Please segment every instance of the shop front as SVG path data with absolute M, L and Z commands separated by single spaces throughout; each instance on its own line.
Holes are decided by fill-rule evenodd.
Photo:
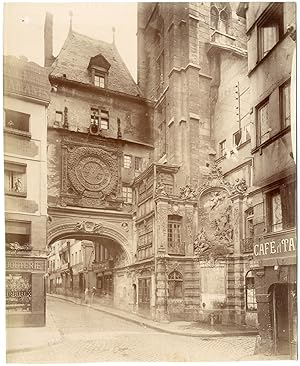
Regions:
M 290 355 L 291 358 L 295 358 L 297 346 L 297 305 L 296 282 L 297 277 L 296 266 L 296 232 L 294 228 L 293 230 L 286 230 L 275 233 L 265 234 L 254 246 L 254 261 L 253 266 L 255 270 L 255 281 L 260 340 L 258 347 L 258 352 L 281 355 Z
M 46 258 L 28 257 L 21 257 L 7 256 L 6 261 L 6 317 L 7 327 L 22 327 L 26 326 L 30 327 L 37 326 L 45 326 L 45 300 L 45 282 Z

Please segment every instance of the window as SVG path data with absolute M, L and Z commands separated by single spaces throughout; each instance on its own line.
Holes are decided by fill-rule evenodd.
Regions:
M 256 297 L 255 292 L 255 287 L 254 276 L 251 270 L 246 275 L 245 279 L 246 297 L 246 311 L 256 311 L 257 309 Z
M 269 100 L 268 100 L 266 101 L 265 101 L 257 107 L 256 111 L 257 127 L 257 145 L 259 145 L 268 140 L 271 130 L 269 123 Z
M 259 46 L 258 54 L 259 60 L 265 57 L 269 52 L 279 41 L 282 37 L 283 33 L 283 4 L 277 3 L 272 6 L 258 24 L 258 48 Z
M 282 128 L 284 128 L 290 125 L 291 121 L 290 110 L 290 79 L 289 81 L 282 85 L 280 89 L 280 102 L 281 114 L 281 118 Z
M 281 230 L 295 227 L 296 222 L 295 187 L 295 182 L 288 183 L 283 183 L 277 188 L 267 193 L 266 197 L 267 221 L 267 228 L 268 232 L 276 232 Z
M 141 223 L 140 224 L 138 227 L 138 237 L 139 235 L 138 246 L 140 247 L 147 246 L 152 244 L 153 234 L 153 223 L 152 219 L 148 219 Z
M 242 135 L 242 131 L 241 130 L 237 131 L 237 132 L 233 134 L 233 142 L 234 146 L 239 146 L 240 142 L 241 144 Z
M 169 215 L 168 218 L 168 253 L 171 254 L 184 254 L 184 247 L 182 242 L 181 244 L 181 217 L 176 215 Z
M 94 85 L 99 87 L 104 88 L 105 86 L 105 77 L 103 75 L 99 75 L 95 74 L 94 81 Z
M 25 132 L 29 132 L 29 121 L 30 115 L 23 113 L 15 111 L 9 110 L 5 110 L 5 127 L 9 129 L 21 131 Z
M 135 157 L 135 170 L 137 171 L 141 171 L 142 169 L 142 158 L 138 157 Z
M 169 298 L 182 298 L 183 296 L 183 278 L 181 273 L 177 271 L 172 271 L 168 276 L 169 296 Z
M 55 121 L 54 125 L 58 126 L 62 126 L 63 122 L 63 113 L 59 111 L 56 111 L 55 116 Z
M 26 184 L 26 165 L 22 164 L 12 163 L 5 162 L 5 194 L 10 195 L 21 196 L 26 197 L 26 193 L 27 189 Z
M 210 16 L 210 25 L 214 30 L 218 30 L 223 33 L 228 33 L 229 27 L 230 12 L 231 12 L 229 8 L 226 4 L 222 3 L 216 3 L 218 4 L 213 4 L 211 5 Z
M 105 130 L 109 129 L 109 115 L 108 111 L 101 110 L 101 116 L 100 125 L 100 129 L 105 129 Z
M 13 221 L 9 221 L 9 220 L 5 222 L 5 235 L 6 249 L 14 251 L 20 250 L 25 251 L 29 251 L 32 249 L 31 244 L 31 222 Z
M 122 190 L 123 194 L 123 198 L 126 203 L 132 203 L 132 188 L 130 187 L 123 186 Z
M 131 168 L 132 157 L 129 155 L 124 155 L 124 160 L 123 165 L 124 163 L 124 168 L 129 168 L 127 169 Z
M 245 227 L 245 238 L 253 238 L 254 234 L 254 228 L 253 223 L 254 213 L 253 208 L 249 208 L 246 212 L 245 210 L 245 220 L 246 218 Z
M 226 140 L 223 140 L 223 141 L 219 143 L 219 157 L 225 157 L 226 155 L 226 150 L 225 152 L 226 146 Z
M 270 196 L 271 213 L 272 211 L 271 218 L 271 230 L 272 232 L 276 232 L 282 230 L 282 206 L 280 193 L 279 189 L 278 191 L 276 190 L 275 192 L 274 190 Z
M 71 265 L 72 265 L 76 264 L 74 262 L 74 253 L 72 253 L 71 258 Z

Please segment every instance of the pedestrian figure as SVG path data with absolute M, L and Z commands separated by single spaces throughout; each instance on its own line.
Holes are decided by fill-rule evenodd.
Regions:
M 87 304 L 88 304 L 89 300 L 89 295 L 90 291 L 88 286 L 85 290 L 84 295 L 84 303 Z
M 93 303 L 94 297 L 96 293 L 96 289 L 94 286 L 91 291 L 91 305 Z

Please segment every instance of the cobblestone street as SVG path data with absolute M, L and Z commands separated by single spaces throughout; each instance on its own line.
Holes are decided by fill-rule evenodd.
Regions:
M 61 341 L 57 344 L 31 351 L 11 353 L 7 354 L 7 363 L 57 363 L 118 361 L 122 362 L 131 361 L 183 361 L 193 362 L 200 361 L 231 361 L 245 359 L 254 353 L 255 336 L 226 337 L 210 338 L 200 338 L 168 334 L 150 329 L 103 313 L 87 307 L 83 307 L 57 298 L 49 298 L 47 304 L 47 323 L 56 328 L 61 335 Z

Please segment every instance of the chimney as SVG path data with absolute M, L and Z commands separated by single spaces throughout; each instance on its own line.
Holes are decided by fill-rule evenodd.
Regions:
M 44 32 L 44 66 L 47 67 L 51 66 L 54 60 L 53 53 L 53 16 L 52 14 L 47 12 L 46 15 L 45 19 Z

